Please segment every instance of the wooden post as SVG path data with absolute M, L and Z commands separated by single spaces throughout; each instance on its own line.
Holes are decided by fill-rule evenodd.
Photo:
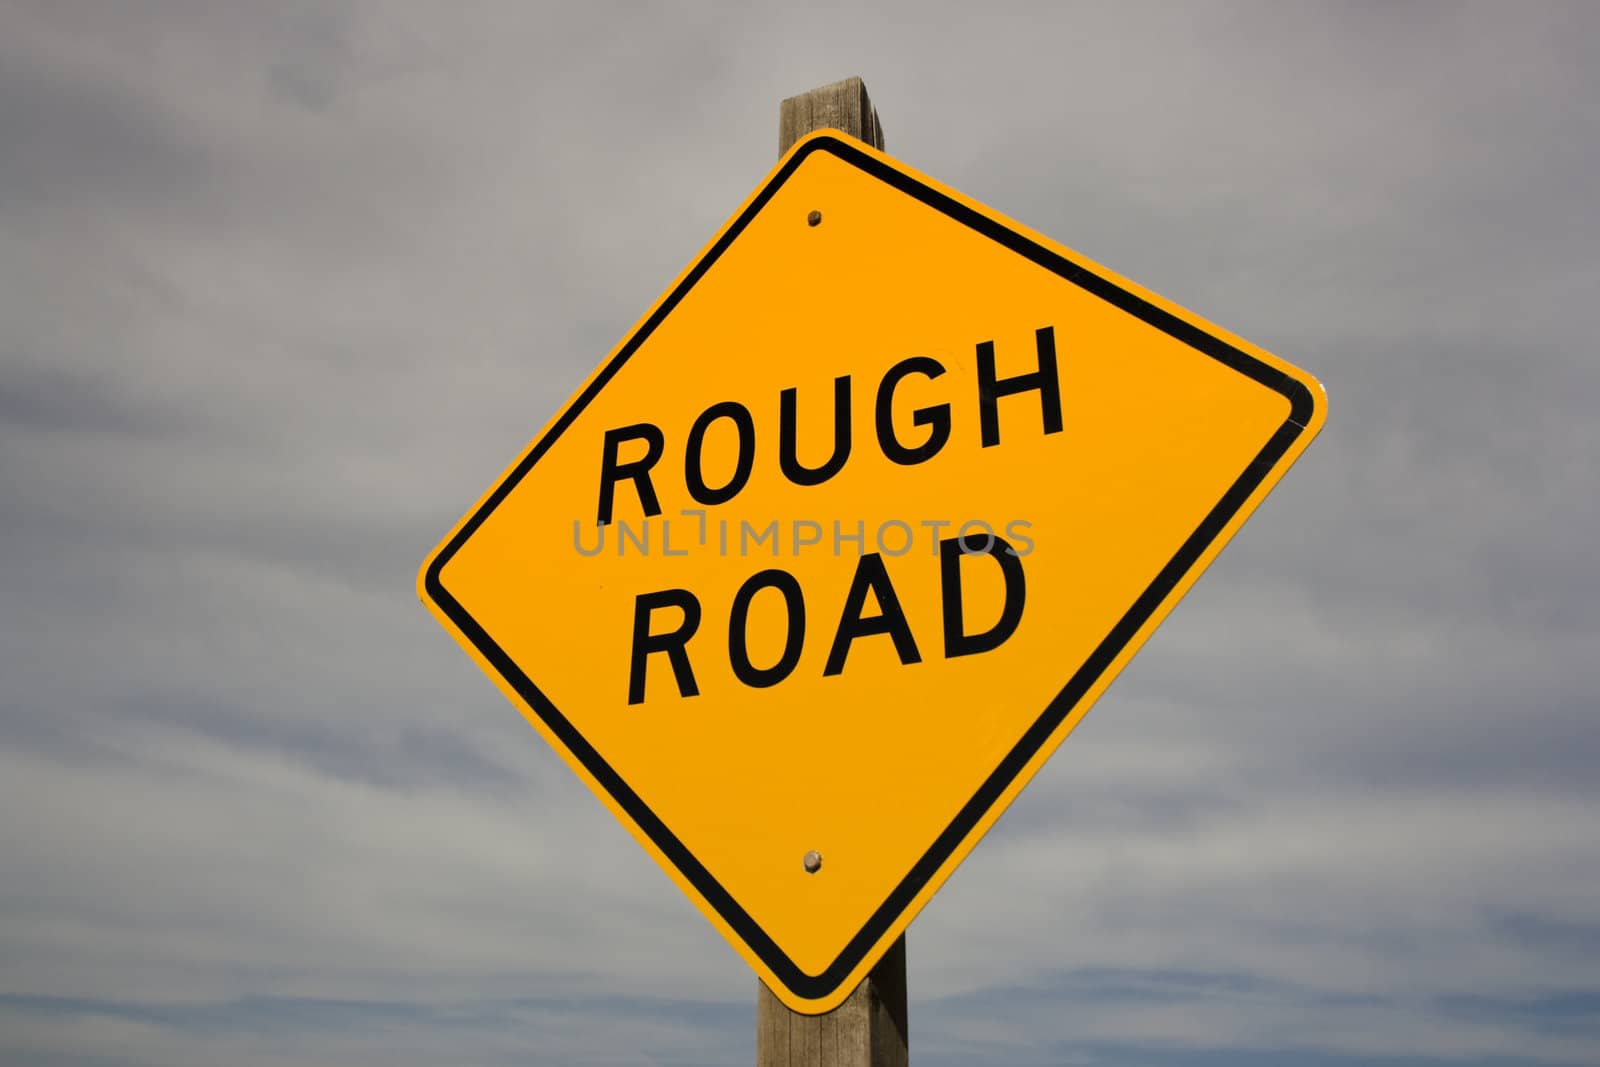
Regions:
M 792 1012 L 758 980 L 756 1067 L 906 1067 L 909 1060 L 905 937 L 900 937 L 842 1005 L 830 1013 L 812 1016 Z M 883 149 L 883 129 L 861 78 L 853 77 L 786 99 L 780 104 L 779 155 L 808 133 L 822 128 L 833 128 Z
M 883 130 L 861 78 L 851 77 L 784 100 L 780 104 L 779 131 L 779 156 L 787 151 L 798 139 L 815 130 L 827 128 L 836 129 L 866 142 L 881 150 L 884 146 Z
M 842 1005 L 829 1013 L 812 1016 L 792 1012 L 758 980 L 756 1067 L 908 1067 L 906 960 L 905 937 L 900 937 Z

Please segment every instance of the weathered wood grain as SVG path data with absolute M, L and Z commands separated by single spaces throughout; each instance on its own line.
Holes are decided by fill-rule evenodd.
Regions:
M 756 1067 L 907 1067 L 909 1060 L 905 937 L 896 941 L 866 978 L 840 1007 L 823 1015 L 807 1016 L 790 1011 L 764 984 L 758 983 Z
M 861 78 L 851 77 L 784 100 L 780 104 L 779 129 L 779 155 L 783 154 L 800 138 L 815 130 L 829 128 L 837 129 L 882 150 L 885 146 L 882 125 Z

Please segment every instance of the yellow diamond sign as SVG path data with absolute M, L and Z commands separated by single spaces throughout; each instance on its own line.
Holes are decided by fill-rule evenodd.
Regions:
M 788 1006 L 812 1014 L 839 1005 L 981 837 L 1321 428 L 1325 394 L 1307 374 L 858 142 L 827 132 L 801 140 L 423 566 L 419 593 L 444 625 Z

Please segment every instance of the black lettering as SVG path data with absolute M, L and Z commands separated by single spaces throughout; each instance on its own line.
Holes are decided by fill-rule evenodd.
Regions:
M 986 549 L 975 553 L 966 551 L 959 537 L 940 541 L 942 603 L 945 656 L 951 658 L 985 652 L 998 647 L 1013 634 L 1021 620 L 1025 600 L 1026 586 L 1021 559 L 1005 539 L 992 537 Z M 1000 617 L 988 631 L 975 634 L 965 633 L 961 581 L 961 561 L 963 556 L 987 556 L 999 563 L 1005 584 L 1005 598 Z
M 699 691 L 687 656 L 686 645 L 696 632 L 701 618 L 701 606 L 692 593 L 683 589 L 670 589 L 652 593 L 639 594 L 636 599 L 629 678 L 629 705 L 635 705 L 644 702 L 647 658 L 651 653 L 666 652 L 672 668 L 680 695 L 685 697 L 698 695 Z M 655 609 L 675 606 L 683 612 L 683 620 L 675 630 L 658 634 L 650 633 L 650 618 Z
M 998 398 L 1037 390 L 1040 394 L 1044 434 L 1060 433 L 1063 426 L 1059 379 L 1057 367 L 1053 327 L 1047 326 L 1035 330 L 1039 369 L 1035 372 L 1002 379 L 996 377 L 994 344 L 991 340 L 977 344 L 981 438 L 983 447 L 995 446 L 1000 442 Z
M 614 489 L 617 482 L 624 479 L 633 480 L 646 516 L 659 514 L 661 509 L 648 472 L 661 457 L 664 447 L 664 438 L 661 430 L 653 424 L 642 423 L 605 431 L 598 504 L 598 523 L 602 526 L 611 522 L 613 513 Z M 620 464 L 618 456 L 621 443 L 628 440 L 644 440 L 648 446 L 643 458 Z
M 746 581 L 735 594 L 729 621 L 729 658 L 733 671 L 740 681 L 753 688 L 767 688 L 781 682 L 791 674 L 799 662 L 805 631 L 805 607 L 800 585 L 793 576 L 783 570 L 774 568 L 759 572 Z M 774 666 L 764 669 L 754 667 L 750 660 L 747 644 L 748 609 L 755 594 L 765 588 L 778 589 L 786 602 L 787 630 L 782 654 Z
M 696 420 L 689 433 L 686 450 L 685 468 L 686 484 L 691 497 L 698 503 L 712 505 L 724 503 L 735 497 L 748 481 L 754 463 L 755 430 L 752 416 L 748 409 L 735 401 L 716 403 L 705 410 Z M 733 422 L 738 432 L 738 456 L 735 470 L 728 483 L 718 489 L 705 485 L 702 467 L 702 454 L 705 434 L 712 423 L 720 418 L 727 418 Z
M 824 670 L 824 677 L 841 674 L 852 642 L 860 637 L 886 633 L 890 635 L 902 665 L 921 662 L 908 622 L 880 555 L 875 553 L 861 556 L 847 596 L 841 619 Z M 873 594 L 880 608 L 880 614 L 865 618 L 861 615 L 868 591 Z
M 848 459 L 852 444 L 851 413 L 851 380 L 849 376 L 837 377 L 834 384 L 834 447 L 829 459 L 819 468 L 807 468 L 800 464 L 797 453 L 797 388 L 784 389 L 780 396 L 780 428 L 779 461 L 783 475 L 795 485 L 808 486 L 824 483 L 838 473 Z
M 904 447 L 895 436 L 892 418 L 893 393 L 901 380 L 913 373 L 922 374 L 933 380 L 945 374 L 945 368 L 931 357 L 919 356 L 906 359 L 890 368 L 880 383 L 876 400 L 876 429 L 881 449 L 887 458 L 898 465 L 915 465 L 930 459 L 942 449 L 950 436 L 950 409 L 948 404 L 919 409 L 913 413 L 913 425 L 931 427 L 925 443 L 913 448 Z

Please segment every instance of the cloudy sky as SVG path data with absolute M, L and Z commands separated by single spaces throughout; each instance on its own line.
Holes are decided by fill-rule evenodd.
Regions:
M 1328 385 L 1328 428 L 1065 746 L 909 931 L 912 1052 L 921 1065 L 1591 1065 L 1600 1061 L 1600 608 L 1600 419 L 1600 207 L 1600 7 L 1499 4 L 879 6 L 0 1 L 0 1062 L 7 1064 L 749 1064 L 753 1047 L 753 974 L 415 601 L 414 571 L 430 549 L 775 162 L 779 99 L 853 73 L 865 76 L 896 156 L 1302 366 Z

